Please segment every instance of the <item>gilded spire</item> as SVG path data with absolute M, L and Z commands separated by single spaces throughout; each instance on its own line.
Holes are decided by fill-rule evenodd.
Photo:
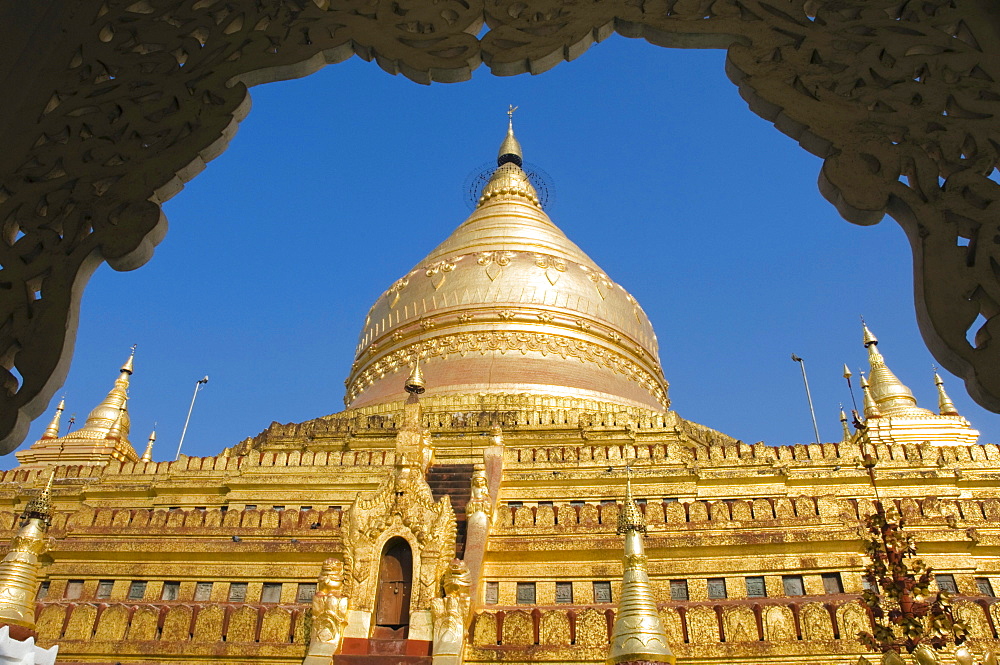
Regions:
M 498 152 L 497 165 L 501 166 L 506 163 L 514 163 L 517 167 L 522 167 L 522 152 L 520 144 L 514 134 L 512 123 L 513 114 L 518 108 L 510 104 L 507 112 L 508 118 L 508 129 L 507 134 Z
M 419 365 L 419 356 L 417 356 L 414 362 L 413 369 L 404 386 L 405 391 L 411 394 L 419 395 L 425 392 L 425 384 Z
M 0 623 L 11 624 L 34 630 L 35 601 L 40 565 L 38 558 L 46 549 L 48 528 L 51 523 L 52 511 L 50 498 L 55 472 L 54 466 L 41 493 L 27 504 L 22 514 L 23 520 L 17 534 L 12 540 L 10 549 L 0 564 Z
M 645 522 L 644 517 L 633 498 L 631 484 L 631 469 L 627 468 L 626 493 L 624 504 L 619 512 L 617 527 L 617 533 L 620 535 L 626 534 L 632 530 L 646 533 L 647 528 Z
M 125 412 L 125 407 L 124 405 L 119 409 L 119 413 L 112 426 L 106 435 L 106 439 L 117 440 L 123 439 L 123 420 Z
M 871 345 L 877 345 L 878 341 L 877 337 L 875 336 L 867 326 L 862 317 L 863 333 L 863 343 L 866 348 L 870 348 Z M 845 370 L 847 367 L 845 362 L 845 364 Z
M 156 433 L 155 428 L 151 433 L 149 437 L 145 451 L 141 457 L 140 461 L 147 462 L 152 461 L 152 454 L 153 446 L 156 440 Z
M 120 370 L 120 374 L 113 387 L 106 397 L 88 416 L 84 429 L 103 433 L 107 435 L 114 426 L 117 420 L 121 418 L 120 430 L 127 436 L 129 427 L 127 410 L 123 413 L 127 402 L 130 377 L 133 373 L 134 354 L 135 350 L 134 345 L 132 352 Z
M 878 418 L 882 416 L 881 412 L 878 405 L 872 395 L 870 384 L 864 375 L 862 373 L 861 380 L 861 386 L 864 396 L 864 414 L 866 419 L 871 418 Z
M 137 345 L 133 344 L 129 358 L 127 360 L 120 369 L 121 372 L 129 374 L 129 375 L 133 374 L 133 368 L 135 351 Z
M 51 493 L 54 481 L 56 467 L 53 467 L 50 472 L 45 485 L 39 495 L 28 502 L 21 516 L 23 520 L 37 519 L 41 520 L 48 526 L 51 522 L 52 513 L 51 502 Z
M 41 437 L 42 440 L 47 440 L 59 438 L 60 424 L 60 419 L 65 407 L 65 398 L 62 398 L 57 406 L 56 411 L 50 423 Z
M 658 662 L 674 664 L 676 660 L 668 645 L 666 635 L 649 582 L 647 570 L 647 558 L 644 553 L 642 535 L 646 529 L 643 517 L 632 496 L 630 478 L 631 470 L 627 469 L 626 499 L 619 513 L 618 534 L 625 534 L 623 584 L 607 658 L 607 665 L 638 662 Z
M 849 428 L 848 423 L 848 419 L 846 413 L 841 405 L 840 414 L 840 421 L 842 425 L 843 437 L 842 442 L 846 443 L 852 441 L 852 435 Z
M 878 340 L 863 321 L 863 342 L 868 351 L 870 367 L 869 382 L 871 396 L 883 416 L 899 416 L 930 415 L 929 411 L 919 408 L 909 388 L 902 383 L 888 368 L 883 357 L 878 349 Z M 866 404 L 866 414 L 868 409 Z
M 946 392 L 941 378 L 935 369 L 934 376 L 934 381 L 937 388 L 938 394 L 939 414 L 946 416 L 959 416 L 956 407 Z
M 479 200 L 479 207 L 493 199 L 508 200 L 512 199 L 526 201 L 534 206 L 541 207 L 538 195 L 525 172 L 521 168 L 523 163 L 521 147 L 513 132 L 512 120 L 513 112 L 518 108 L 511 105 L 508 111 L 509 120 L 507 133 L 499 149 L 497 161 L 498 166 L 483 190 Z

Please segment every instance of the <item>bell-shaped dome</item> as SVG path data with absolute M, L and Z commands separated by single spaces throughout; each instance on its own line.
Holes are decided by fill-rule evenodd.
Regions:
M 428 396 L 491 393 L 512 393 L 588 399 L 660 411 L 668 408 L 667 386 L 659 363 L 657 341 L 650 322 L 637 301 L 566 237 L 541 208 L 536 191 L 521 167 L 520 147 L 510 128 L 499 153 L 498 167 L 483 190 L 477 209 L 437 248 L 380 296 L 367 315 L 347 385 L 345 403 L 350 407 L 366 407 L 400 399 L 412 365 L 419 357 Z

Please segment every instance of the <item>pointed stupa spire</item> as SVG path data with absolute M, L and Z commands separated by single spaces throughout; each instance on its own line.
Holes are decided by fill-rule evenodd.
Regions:
M 934 381 L 937 388 L 938 394 L 939 414 L 945 416 L 959 416 L 957 409 L 945 390 L 942 379 L 935 368 L 934 375 Z
M 507 112 L 508 118 L 508 129 L 507 134 L 498 152 L 497 165 L 501 166 L 506 163 L 513 163 L 521 168 L 523 161 L 522 150 L 519 142 L 516 138 L 514 133 L 512 121 L 513 115 L 518 107 L 510 105 Z
M 876 401 L 874 400 L 869 382 L 862 373 L 861 380 L 861 386 L 864 396 L 864 415 L 866 419 L 871 418 L 878 418 L 882 416 L 882 414 Z
M 53 465 L 50 471 L 45 484 L 40 494 L 28 502 L 21 516 L 25 520 L 36 518 L 44 521 L 46 525 L 50 524 L 52 516 L 51 495 L 56 469 Z
M 151 433 L 148 440 L 146 448 L 139 461 L 148 462 L 152 461 L 152 452 L 154 444 L 156 440 L 156 432 L 154 427 Z
M 930 412 L 917 406 L 917 402 L 909 388 L 900 381 L 887 366 L 884 358 L 878 350 L 878 340 L 862 319 L 863 331 L 863 342 L 868 351 L 870 368 L 869 379 L 870 390 L 872 398 L 884 416 L 899 416 L 930 415 Z
M 878 339 L 867 326 L 865 321 L 862 316 L 863 336 L 863 343 L 866 349 L 873 345 L 878 345 Z M 845 369 L 847 366 L 845 362 Z
M 65 408 L 65 397 L 61 398 L 54 415 L 50 423 L 41 437 L 42 440 L 47 440 L 59 438 L 60 424 L 61 416 Z
M 625 663 L 652 662 L 675 663 L 676 659 L 668 645 L 666 634 L 650 587 L 642 539 L 646 529 L 644 518 L 632 496 L 630 477 L 631 469 L 627 468 L 626 496 L 618 518 L 618 533 L 625 535 L 624 554 L 624 568 L 622 589 L 606 662 L 610 665 Z
M 130 375 L 133 374 L 134 368 L 134 358 L 135 352 L 137 345 L 133 344 L 131 348 L 131 352 L 129 357 L 120 369 L 121 372 L 126 373 Z
M 38 557 L 45 552 L 47 545 L 47 531 L 52 519 L 51 494 L 56 469 L 52 467 L 41 493 L 28 502 L 22 514 L 22 521 L 17 534 L 12 541 L 10 549 L 0 564 L 0 624 L 11 624 L 34 631 L 35 602 L 40 566 Z
M 106 435 L 106 438 L 112 440 L 119 440 L 123 438 L 123 422 L 125 411 L 125 406 L 123 405 L 119 410 L 119 414 Z
M 498 152 L 497 162 L 498 166 L 483 190 L 479 200 L 479 207 L 493 199 L 508 200 L 512 199 L 526 201 L 537 207 L 541 207 L 538 195 L 527 174 L 522 170 L 523 156 L 520 144 L 514 134 L 512 122 L 513 113 L 518 108 L 512 105 L 508 109 L 508 130 Z
M 840 420 L 842 427 L 843 435 L 842 442 L 846 443 L 852 441 L 852 435 L 849 428 L 847 416 L 841 404 L 840 413 Z
M 104 400 L 89 413 L 83 429 L 99 432 L 107 435 L 118 419 L 123 418 L 120 428 L 127 436 L 128 428 L 128 416 L 126 407 L 130 377 L 133 373 L 135 345 L 133 345 L 131 353 L 126 361 L 120 369 L 120 374 L 113 387 Z
M 647 529 L 643 515 L 633 497 L 631 483 L 631 469 L 627 466 L 626 492 L 626 496 L 622 507 L 619 512 L 617 528 L 618 535 L 626 534 L 630 531 L 638 531 L 646 534 Z

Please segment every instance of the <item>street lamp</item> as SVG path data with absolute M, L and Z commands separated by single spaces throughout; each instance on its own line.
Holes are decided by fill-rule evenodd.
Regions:
M 814 428 L 815 438 L 817 444 L 821 443 L 819 432 L 814 409 L 803 359 L 792 352 L 791 357 L 792 361 L 799 363 L 803 379 L 813 425 Z
M 196 382 L 194 391 L 187 415 L 180 439 L 175 460 L 179 459 L 180 452 L 182 447 L 188 426 L 197 395 L 204 386 L 209 381 L 209 377 L 207 375 Z

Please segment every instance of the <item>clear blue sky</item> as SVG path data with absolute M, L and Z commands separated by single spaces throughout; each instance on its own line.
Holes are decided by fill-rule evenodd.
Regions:
M 838 405 L 851 403 L 840 369 L 845 361 L 855 370 L 866 364 L 858 317 L 864 313 L 890 366 L 927 408 L 936 409 L 931 357 L 920 339 L 913 310 L 911 259 L 905 236 L 891 219 L 866 229 L 846 223 L 816 190 L 819 161 L 749 110 L 724 74 L 724 52 L 666 50 L 615 36 L 541 76 L 493 77 L 483 66 L 468 83 L 421 86 L 356 58 L 303 79 L 253 88 L 253 108 L 226 152 L 165 206 L 171 229 L 149 264 L 128 274 L 102 267 L 92 279 L 83 301 L 76 355 L 64 392 L 79 424 L 110 387 L 132 343 L 138 344 L 131 394 L 132 439 L 140 453 L 153 422 L 158 421 L 157 459 L 172 459 L 196 379 L 212 377 L 196 406 L 183 452 L 208 456 L 264 429 L 272 421 L 299 422 L 342 410 L 343 385 L 364 316 L 375 298 L 461 223 L 469 213 L 462 185 L 469 173 L 494 157 L 505 128 L 507 103 L 521 106 L 515 121 L 526 159 L 548 171 L 556 187 L 551 218 L 613 278 L 635 295 L 654 323 L 674 408 L 683 416 L 747 441 L 780 444 L 811 441 L 813 435 L 798 366 L 789 359 L 792 352 L 805 357 L 823 440 L 839 440 Z M 983 432 L 982 441 L 1000 442 L 1000 418 L 974 405 L 957 378 L 943 373 L 957 408 Z M 34 424 L 26 445 L 38 438 L 54 407 Z

